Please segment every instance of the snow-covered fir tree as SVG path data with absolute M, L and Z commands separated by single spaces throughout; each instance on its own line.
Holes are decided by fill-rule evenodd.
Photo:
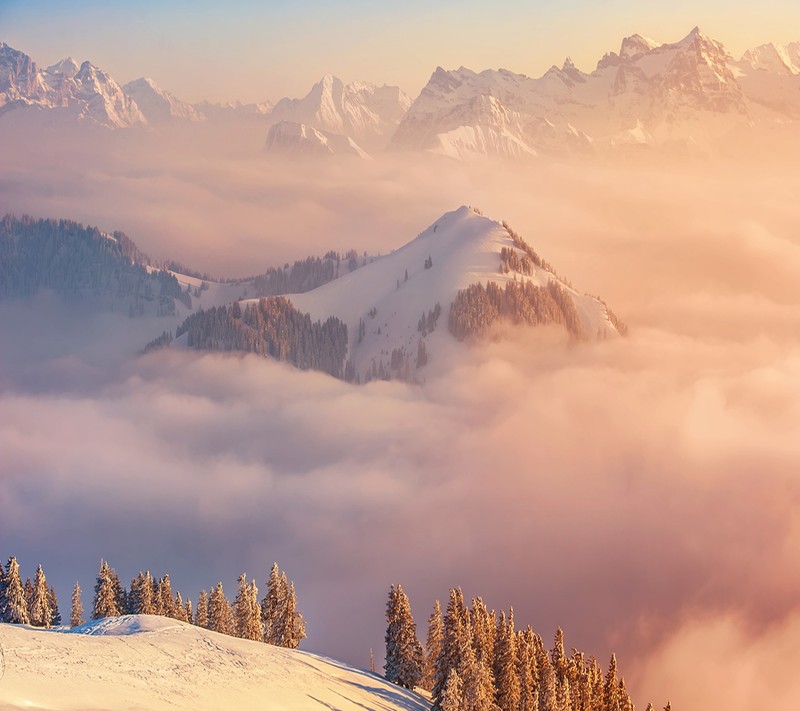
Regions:
M 287 591 L 283 588 L 281 581 L 281 572 L 277 563 L 273 563 L 267 583 L 265 596 L 261 602 L 261 619 L 263 627 L 263 641 L 270 644 L 277 644 L 276 640 L 279 611 L 285 604 L 285 596 Z
M 520 703 L 520 684 L 517 667 L 516 633 L 514 629 L 513 608 L 507 620 L 503 611 L 497 626 L 497 632 L 494 656 L 494 674 L 496 690 L 496 701 L 499 708 L 503 711 L 517 711 Z
M 2 590 L 0 590 L 0 618 L 3 622 L 13 624 L 29 624 L 28 606 L 20 574 L 19 566 L 15 557 L 11 556 L 8 560 L 3 578 Z
M 494 611 L 490 612 L 480 596 L 479 596 L 473 600 L 470 615 L 473 644 L 477 661 L 487 663 L 492 669 L 495 652 L 495 646 L 498 629 L 497 617 Z
M 212 590 L 209 597 L 208 608 L 208 628 L 213 631 L 225 634 L 231 634 L 233 630 L 231 606 L 223 590 L 223 586 L 220 581 Z
M 238 592 L 233 604 L 233 615 L 235 627 L 235 635 L 240 638 L 258 641 L 262 640 L 263 634 L 260 618 L 260 611 L 257 599 L 257 588 L 254 580 L 250 586 L 246 579 L 246 574 L 242 573 L 238 579 Z
M 529 625 L 525 630 L 517 633 L 516 647 L 517 651 L 517 673 L 519 680 L 520 692 L 519 711 L 538 711 L 538 696 L 536 684 L 536 670 L 535 659 L 533 655 L 533 632 Z
M 98 575 L 96 581 L 93 605 L 92 619 L 96 620 L 119 615 L 121 612 L 119 604 L 120 590 L 119 580 L 115 573 L 109 566 L 105 560 L 101 560 Z
M 80 584 L 76 582 L 73 589 L 71 601 L 71 605 L 70 626 L 74 628 L 84 624 L 83 611 L 84 613 L 83 607 Z
M 172 590 L 171 582 L 169 574 L 165 574 L 158 582 L 157 593 L 159 601 L 160 614 L 167 617 L 175 617 L 175 603 Z
M 422 677 L 423 649 L 416 636 L 416 626 L 414 622 L 408 598 L 400 584 L 390 588 L 386 611 L 387 627 L 385 638 L 386 647 L 385 678 L 391 682 L 412 690 Z
M 176 594 L 174 603 L 173 607 L 174 613 L 174 618 L 180 621 L 187 622 L 188 620 L 186 614 L 186 609 L 180 592 L 179 590 Z
M 306 636 L 305 621 L 297 608 L 296 596 L 293 583 L 289 582 L 284 572 L 280 571 L 278 565 L 274 562 L 267 583 L 267 590 L 265 596 L 260 605 L 264 642 L 278 646 L 290 648 L 296 648 Z
M 463 684 L 455 669 L 451 667 L 441 697 L 439 704 L 440 711 L 462 711 L 463 705 Z
M 202 589 L 199 594 L 195 614 L 194 624 L 199 627 L 204 628 L 208 628 L 209 624 L 208 611 L 208 598 L 206 590 Z
M 149 570 L 144 573 L 140 571 L 138 575 L 131 580 L 129 596 L 129 605 L 131 613 L 136 614 L 155 614 L 153 579 Z
M 620 704 L 619 691 L 619 680 L 617 674 L 617 662 L 615 654 L 612 653 L 608 671 L 605 679 L 604 696 L 604 711 L 622 711 Z
M 464 603 L 463 593 L 460 588 L 452 588 L 450 592 L 449 600 L 443 620 L 443 634 L 441 651 L 436 663 L 436 670 L 432 695 L 435 709 L 440 708 L 441 698 L 451 669 L 456 669 L 465 686 L 467 682 L 464 672 L 468 661 L 468 656 L 472 651 L 472 636 L 469 612 Z
M 56 593 L 53 585 L 51 585 L 49 589 L 48 595 L 51 611 L 51 627 L 59 627 L 62 623 L 62 617 L 59 608 Z
M 31 596 L 29 602 L 29 621 L 31 625 L 38 627 L 50 628 L 52 623 L 53 611 L 51 604 L 49 589 L 47 585 L 46 578 L 41 565 L 38 565 L 32 587 Z
M 439 600 L 436 599 L 433 611 L 428 619 L 428 627 L 425 650 L 425 658 L 423 668 L 423 673 L 419 685 L 428 691 L 433 689 L 436 665 L 436 661 L 441 651 L 443 632 L 443 626 L 441 609 Z

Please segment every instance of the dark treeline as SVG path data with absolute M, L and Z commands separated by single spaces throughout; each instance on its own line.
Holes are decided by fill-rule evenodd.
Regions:
M 252 352 L 290 363 L 298 368 L 320 370 L 341 379 L 344 375 L 344 364 L 347 348 L 347 326 L 332 316 L 324 322 L 313 322 L 310 316 L 299 311 L 284 297 L 268 297 L 247 305 L 243 311 L 238 301 L 229 306 L 216 307 L 190 315 L 176 331 L 176 338 L 187 332 L 187 346 L 200 350 L 237 351 Z
M 98 299 L 105 307 L 126 309 L 130 316 L 143 315 L 146 303 L 154 302 L 158 316 L 174 313 L 174 299 L 186 300 L 175 277 L 167 271 L 153 268 L 148 257 L 121 231 L 108 236 L 94 227 L 86 227 L 70 220 L 48 220 L 6 215 L 0 221 L 0 298 L 30 298 L 42 289 L 50 290 L 67 299 Z
M 289 648 L 297 648 L 306 635 L 304 618 L 298 609 L 294 585 L 276 563 L 272 567 L 266 585 L 266 594 L 259 602 L 255 580 L 248 582 L 244 573 L 238 577 L 238 592 L 232 604 L 226 596 L 221 582 L 199 593 L 195 607 L 188 597 L 184 599 L 179 591 L 173 593 L 172 584 L 168 573 L 156 579 L 149 571 L 141 572 L 131 580 L 129 588 L 125 588 L 115 570 L 101 560 L 94 590 L 91 619 L 96 620 L 128 614 L 144 614 L 165 616 L 224 634 Z M 25 624 L 46 628 L 61 626 L 62 622 L 54 589 L 47 586 L 45 575 L 40 564 L 32 583 L 29 577 L 23 585 L 16 557 L 8 559 L 5 571 L 0 564 L 0 623 Z M 85 622 L 81 588 L 77 582 L 73 589 L 71 604 L 70 627 L 78 627 Z
M 613 653 L 605 675 L 596 659 L 574 648 L 567 655 L 562 629 L 556 631 L 553 649 L 548 652 L 541 637 L 529 627 L 516 630 L 513 609 L 498 614 L 477 597 L 468 609 L 460 588 L 452 589 L 444 616 L 437 600 L 428 621 L 427 641 L 424 649 L 418 640 L 408 597 L 399 584 L 390 588 L 386 616 L 387 620 L 385 676 L 387 680 L 410 689 L 419 686 L 432 693 L 433 711 L 635 711 Z M 672 711 L 668 702 L 664 711 Z M 653 711 L 650 703 L 646 711 Z
M 293 293 L 303 293 L 312 290 L 329 282 L 366 264 L 366 253 L 360 263 L 355 250 L 350 250 L 343 255 L 333 251 L 328 252 L 324 257 L 309 257 L 296 261 L 291 265 L 287 264 L 282 268 L 270 268 L 264 273 L 253 278 L 255 296 L 275 296 Z
M 516 324 L 541 325 L 555 324 L 564 326 L 573 337 L 582 338 L 583 334 L 579 315 L 568 292 L 555 281 L 551 280 L 546 287 L 538 286 L 530 282 L 507 282 L 504 288 L 494 282 L 489 282 L 485 287 L 479 283 L 459 291 L 450 309 L 448 324 L 450 332 L 461 341 L 469 337 L 484 335 L 495 322 L 506 320 Z

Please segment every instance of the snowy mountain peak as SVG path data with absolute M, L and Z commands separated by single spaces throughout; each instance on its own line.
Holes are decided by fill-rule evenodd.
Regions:
M 417 237 L 389 254 L 312 291 L 288 297 L 296 308 L 316 319 L 338 318 L 348 326 L 348 358 L 353 376 L 362 381 L 383 372 L 410 378 L 438 353 L 442 340 L 464 337 L 471 321 L 462 310 L 451 311 L 461 292 L 486 289 L 489 283 L 503 289 L 527 289 L 532 298 L 546 290 L 562 300 L 562 306 L 556 307 L 557 320 L 526 321 L 522 316 L 516 323 L 562 323 L 573 333 L 590 338 L 617 334 L 616 320 L 603 302 L 574 290 L 517 235 L 503 224 L 483 216 L 477 209 L 464 205 L 440 217 Z M 562 307 L 571 317 L 562 318 Z M 457 316 L 456 324 L 449 320 Z
M 327 74 L 315 84 L 307 95 L 300 99 L 284 98 L 276 104 L 270 115 L 271 121 L 276 124 L 284 121 L 309 126 L 321 131 L 347 136 L 368 148 L 383 147 L 407 111 L 411 100 L 397 87 L 383 86 L 379 87 L 366 82 L 353 82 L 348 84 L 331 74 Z
M 745 52 L 739 62 L 751 69 L 760 70 L 781 75 L 800 75 L 800 41 L 785 46 L 772 43 L 764 44 Z
M 635 34 L 623 39 L 620 50 L 619 56 L 627 60 L 635 59 L 647 53 L 658 46 L 658 43 L 651 39 L 638 34 Z
M 46 70 L 47 74 L 60 75 L 71 79 L 80 69 L 80 65 L 70 56 L 69 56 L 48 67 Z
M 170 93 L 160 88 L 156 82 L 149 78 L 143 77 L 125 84 L 122 88 L 123 92 L 134 101 L 149 123 L 155 125 L 178 119 L 194 122 L 205 120 L 205 116 L 194 107 L 181 101 Z

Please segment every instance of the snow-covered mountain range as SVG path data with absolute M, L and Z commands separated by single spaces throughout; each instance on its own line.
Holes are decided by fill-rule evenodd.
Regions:
M 482 156 L 526 158 L 544 154 L 575 154 L 611 150 L 632 145 L 706 145 L 738 129 L 800 120 L 800 41 L 786 45 L 766 44 L 747 51 L 738 61 L 717 41 L 696 27 L 678 42 L 661 43 L 637 34 L 624 38 L 618 52 L 607 52 L 589 74 L 577 68 L 569 58 L 537 79 L 505 70 L 436 69 L 413 103 L 398 87 L 346 82 L 327 74 L 304 97 L 249 105 L 186 104 L 145 77 L 121 86 L 90 61 L 79 65 L 69 57 L 43 70 L 26 54 L 0 43 L 0 115 L 16 107 L 57 112 L 59 119 L 113 128 L 157 126 L 167 121 L 196 122 L 248 117 L 262 121 L 265 139 L 271 126 L 283 124 L 267 142 L 287 152 L 309 153 L 309 143 L 324 145 L 318 153 L 329 153 L 320 137 L 343 137 L 332 140 L 372 153 L 390 146 L 397 150 L 428 151 L 460 159 Z
M 619 52 L 606 53 L 591 73 L 582 72 L 568 58 L 561 67 L 554 66 L 538 79 L 502 70 L 488 70 L 477 73 L 463 67 L 450 72 L 438 67 L 404 119 L 392 141 L 397 148 L 429 150 L 460 159 L 489 154 L 514 157 L 544 153 L 572 153 L 585 150 L 612 149 L 621 145 L 701 142 L 737 127 L 756 122 L 773 122 L 796 116 L 800 103 L 800 83 L 797 79 L 798 42 L 784 48 L 768 45 L 749 52 L 737 62 L 721 44 L 696 27 L 679 42 L 662 44 L 637 34 L 623 39 Z M 769 93 L 790 95 L 782 107 L 768 100 Z M 765 74 L 773 79 L 765 91 Z
M 334 708 L 350 711 L 379 708 L 388 711 L 426 711 L 431 702 L 417 694 L 390 683 L 382 677 L 315 654 L 239 639 L 164 617 L 135 615 L 94 621 L 70 630 L 44 630 L 21 625 L 0 624 L 0 706 L 4 709 L 61 709 L 65 711 L 94 708 L 118 711 L 135 708 L 202 711 L 224 708 L 260 708 L 281 709 Z

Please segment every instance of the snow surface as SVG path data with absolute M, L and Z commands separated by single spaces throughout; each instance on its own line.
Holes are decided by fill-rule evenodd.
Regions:
M 154 711 L 168 710 L 219 711 L 226 709 L 268 709 L 272 711 L 311 709 L 406 711 L 427 711 L 431 703 L 424 697 L 389 683 L 379 676 L 327 658 L 299 650 L 289 650 L 227 636 L 163 617 L 137 615 L 104 619 L 70 630 L 42 630 L 25 626 L 0 624 L 0 708 L 5 710 L 48 709 L 63 711 L 148 709 Z

